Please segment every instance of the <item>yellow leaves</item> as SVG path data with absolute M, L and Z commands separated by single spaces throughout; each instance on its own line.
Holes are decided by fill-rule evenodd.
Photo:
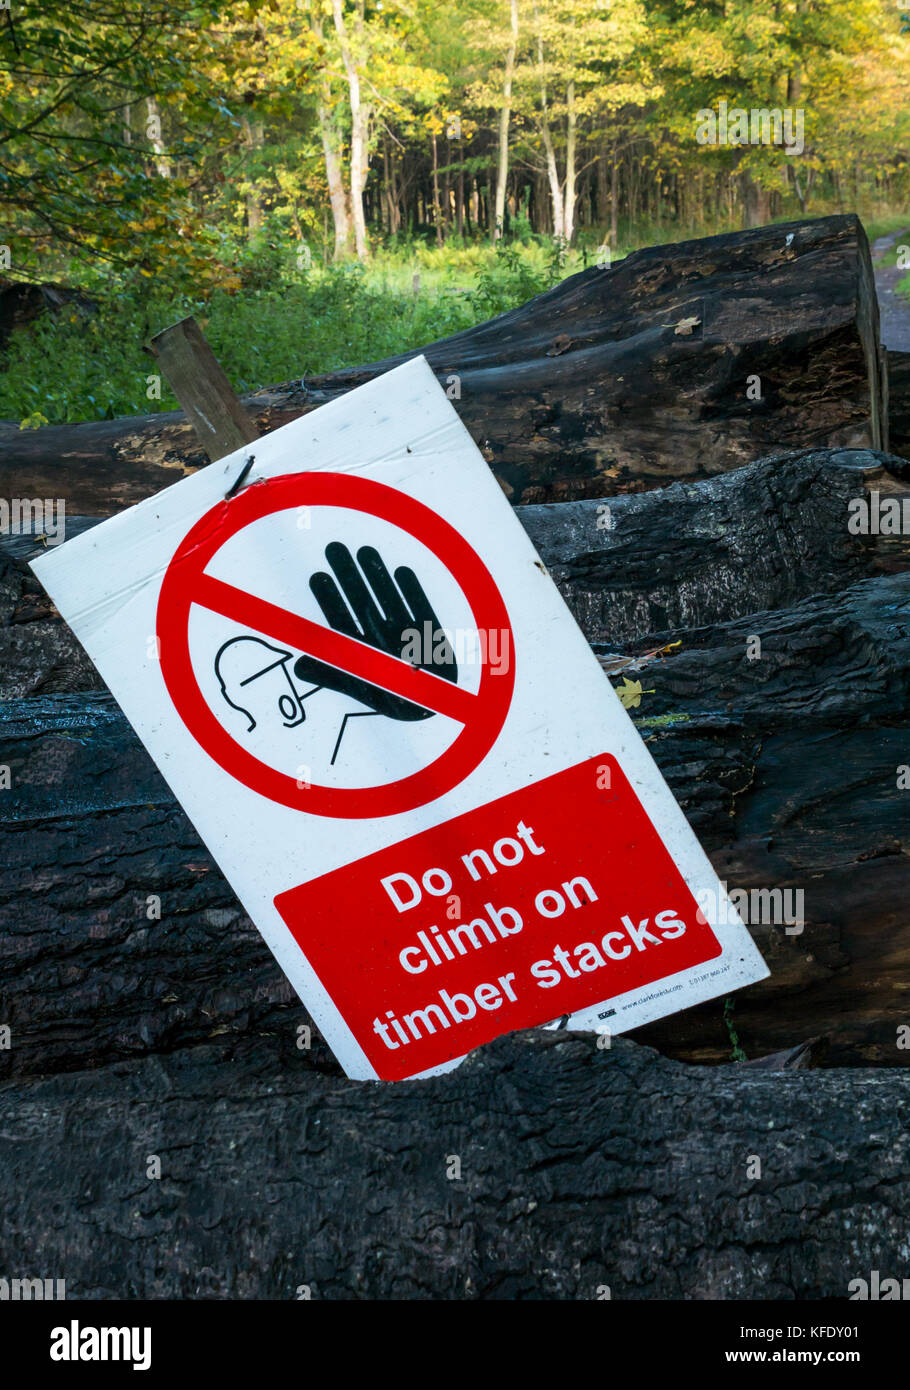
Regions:
M 640 681 L 633 681 L 624 676 L 622 686 L 615 688 L 624 709 L 638 708 L 643 694 L 657 693 L 654 689 L 644 691 Z
M 47 417 L 41 412 L 36 410 L 21 420 L 19 426 L 20 430 L 26 430 L 46 426 L 49 422 Z

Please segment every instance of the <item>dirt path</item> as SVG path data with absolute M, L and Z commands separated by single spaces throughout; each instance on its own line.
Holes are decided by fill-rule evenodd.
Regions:
M 910 229 L 880 237 L 871 246 L 876 286 L 881 318 L 881 338 L 885 347 L 892 350 L 910 352 L 910 299 L 896 293 L 895 284 L 908 273 L 893 266 L 879 266 L 876 262 L 898 241 L 910 244 Z

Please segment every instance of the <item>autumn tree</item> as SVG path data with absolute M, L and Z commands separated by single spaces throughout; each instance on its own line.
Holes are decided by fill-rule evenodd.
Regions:
M 205 153 L 230 137 L 231 117 L 212 78 L 220 43 L 223 6 L 204 0 L 103 0 L 86 7 L 58 0 L 33 0 L 0 16 L 0 198 L 15 271 L 20 278 L 44 277 L 74 254 L 119 268 L 139 268 L 145 275 L 166 274 L 175 264 L 204 277 L 212 265 L 211 246 L 200 245 L 201 232 L 191 193 Z

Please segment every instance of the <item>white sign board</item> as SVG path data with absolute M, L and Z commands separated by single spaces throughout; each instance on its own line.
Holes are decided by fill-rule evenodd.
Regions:
M 568 1017 L 568 1026 L 621 1032 L 762 978 L 768 972 L 648 752 L 480 454 L 421 357 L 259 440 L 246 487 L 226 498 L 249 451 L 218 461 L 35 561 L 34 569 L 102 675 L 341 1063 L 351 1077 L 393 1079 L 440 1070 L 499 1033 Z

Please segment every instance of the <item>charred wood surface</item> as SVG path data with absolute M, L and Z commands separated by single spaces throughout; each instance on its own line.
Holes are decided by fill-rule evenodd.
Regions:
M 267 1039 L 242 1046 L 228 1059 L 210 1046 L 0 1089 L 0 1154 L 5 1178 L 0 1258 L 7 1271 L 47 1270 L 67 1280 L 67 1298 L 298 1298 L 305 1284 L 313 1300 L 363 1299 L 550 1300 L 846 1298 L 850 1279 L 904 1270 L 910 1181 L 910 1096 L 903 1075 L 879 1071 L 790 1071 L 683 1067 L 622 1039 L 600 1051 L 591 1035 L 533 1032 L 497 1040 L 444 1078 L 382 1087 L 350 1081 L 280 1057 Z M 161 1159 L 161 1178 L 147 1177 L 149 1154 Z M 762 1161 L 762 1181 L 748 1175 L 749 1158 Z M 462 1162 L 460 1180 L 448 1178 L 453 1154 Z
M 889 448 L 896 454 L 910 458 L 910 352 L 889 351 L 887 355 L 889 402 Z

